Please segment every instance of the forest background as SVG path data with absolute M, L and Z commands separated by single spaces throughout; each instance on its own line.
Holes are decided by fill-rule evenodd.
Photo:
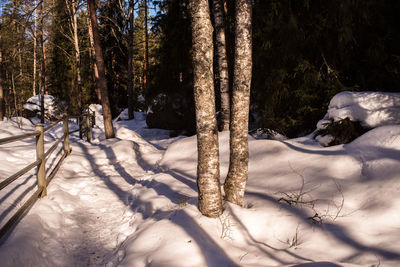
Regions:
M 343 90 L 400 92 L 400 27 L 398 21 L 400 2 L 395 0 L 334 0 L 330 1 L 314 0 L 253 0 L 253 67 L 251 95 L 250 129 L 263 128 L 277 131 L 289 137 L 294 137 L 312 132 L 315 128 L 316 122 L 323 117 L 332 96 Z M 115 118 L 128 104 L 129 72 L 133 74 L 134 109 L 148 112 L 147 126 L 175 130 L 176 134 L 182 133 L 191 134 L 195 133 L 191 26 L 187 0 L 140 1 L 100 0 L 97 4 L 99 27 L 112 113 Z M 66 108 L 71 115 L 78 115 L 87 104 L 100 102 L 100 96 L 96 87 L 96 69 L 86 1 L 75 0 L 2 0 L 0 8 L 0 88 L 3 115 L 10 117 L 22 113 L 22 105 L 27 99 L 43 90 L 68 104 Z M 232 84 L 234 53 L 234 1 L 225 1 L 225 12 L 227 51 L 231 90 Z M 218 69 L 215 65 L 215 78 L 217 109 L 220 105 L 218 77 Z M 134 6 L 133 34 L 130 33 L 130 9 Z M 129 69 L 129 51 L 131 47 L 133 62 Z

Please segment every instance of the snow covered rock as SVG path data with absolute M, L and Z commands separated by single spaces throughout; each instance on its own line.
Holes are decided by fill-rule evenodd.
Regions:
M 324 146 L 335 145 L 341 143 L 347 143 L 353 140 L 358 136 L 370 129 L 376 128 L 381 126 L 399 124 L 400 122 L 400 93 L 374 92 L 354 92 L 347 91 L 336 94 L 331 100 L 327 112 L 324 118 L 317 123 L 317 130 L 314 137 L 320 144 Z M 342 129 L 338 130 L 336 126 L 341 127 L 345 126 L 347 133 Z M 353 132 L 350 128 L 354 128 Z
M 362 126 L 369 128 L 374 128 L 385 125 L 390 125 L 400 123 L 400 93 L 374 92 L 353 92 L 345 91 L 334 96 L 331 101 L 328 110 L 328 118 L 336 121 L 347 118 L 353 121 L 360 121 Z
M 41 111 L 41 95 L 36 95 L 31 97 L 30 97 L 24 105 L 23 103 L 23 107 L 28 117 L 39 115 Z M 51 119 L 55 118 L 61 113 L 60 109 L 56 106 L 54 96 L 50 95 L 44 95 L 44 104 L 45 114 L 46 118 Z

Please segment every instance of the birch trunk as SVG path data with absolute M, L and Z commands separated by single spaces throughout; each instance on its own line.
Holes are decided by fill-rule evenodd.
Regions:
M 134 71 L 133 56 L 133 49 L 134 27 L 134 0 L 130 0 L 129 3 L 129 32 L 128 39 L 129 37 L 128 44 L 129 48 L 128 49 L 128 116 L 129 120 L 130 120 L 134 118 L 133 104 L 133 75 Z
M 215 24 L 216 38 L 216 50 L 218 62 L 219 82 L 220 89 L 221 107 L 221 112 L 220 129 L 223 131 L 229 130 L 230 118 L 230 103 L 229 86 L 228 69 L 228 65 L 226 51 L 225 22 L 224 24 L 224 8 L 222 0 L 213 0 L 213 7 Z
M 104 125 L 105 131 L 105 135 L 107 139 L 116 137 L 113 128 L 111 111 L 108 93 L 106 77 L 105 76 L 105 69 L 102 50 L 100 43 L 100 35 L 99 35 L 97 19 L 95 4 L 95 0 L 88 0 L 87 2 L 93 36 L 95 55 L 96 63 L 98 68 L 98 72 L 99 76 L 97 80 L 97 85 L 100 90 L 101 96 L 101 100 L 103 111 Z
M 250 89 L 252 70 L 252 50 L 251 27 L 251 0 L 236 0 L 236 8 L 235 47 L 235 55 L 232 105 L 230 139 L 230 161 L 228 174 L 224 185 L 225 199 L 228 201 L 238 205 L 243 206 L 245 188 L 248 176 L 248 162 L 249 158 L 248 145 L 248 124 L 250 97 Z
M 196 113 L 197 131 L 198 162 L 197 169 L 197 182 L 199 194 L 199 208 L 202 214 L 209 217 L 217 217 L 221 215 L 222 211 L 222 203 L 220 183 L 219 162 L 218 132 L 215 111 L 215 102 L 213 78 L 213 50 L 212 27 L 210 19 L 208 0 L 190 0 L 190 9 L 192 20 L 193 68 L 194 66 L 194 92 Z

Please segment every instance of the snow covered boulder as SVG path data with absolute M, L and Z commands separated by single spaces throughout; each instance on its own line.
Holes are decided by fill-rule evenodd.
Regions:
M 50 95 L 44 95 L 44 100 L 45 118 L 49 120 L 55 119 L 59 118 L 60 114 L 62 114 L 63 110 L 62 106 L 63 105 L 59 106 L 56 105 L 54 96 Z M 41 95 L 37 95 L 30 97 L 25 104 L 23 104 L 24 113 L 26 117 L 31 117 L 40 116 L 41 108 Z
M 371 129 L 386 125 L 400 124 L 400 93 L 374 92 L 354 92 L 346 91 L 335 95 L 331 100 L 328 109 L 328 111 L 323 120 L 319 121 L 317 125 L 317 130 L 314 137 L 320 144 L 326 146 L 347 143 Z

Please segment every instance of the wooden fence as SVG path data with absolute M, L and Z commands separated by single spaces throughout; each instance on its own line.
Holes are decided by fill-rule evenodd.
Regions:
M 69 143 L 69 133 L 70 135 L 68 124 L 68 116 L 65 115 L 62 119 L 54 122 L 46 127 L 41 124 L 36 124 L 34 132 L 0 139 L 0 145 L 17 141 L 29 138 L 36 137 L 36 160 L 16 173 L 1 182 L 0 183 L 0 190 L 2 190 L 11 183 L 35 167 L 37 167 L 37 189 L 29 198 L 7 222 L 0 230 L 0 239 L 2 239 L 13 226 L 17 223 L 19 219 L 25 212 L 29 208 L 33 205 L 38 198 L 46 196 L 47 192 L 47 186 L 57 172 L 65 158 L 72 152 Z M 44 148 L 44 133 L 50 129 L 63 120 L 63 131 L 64 133 L 45 153 Z M 63 149 L 64 153 L 60 159 L 47 177 L 45 168 L 46 159 L 57 147 L 61 141 L 64 141 Z
M 89 108 L 87 108 L 82 114 L 81 116 L 72 116 L 69 118 L 75 119 L 79 127 L 80 128 L 76 130 L 69 133 L 74 133 L 79 131 L 79 135 L 80 139 L 83 139 L 84 134 L 85 135 L 88 142 L 91 142 L 92 138 L 92 134 L 91 129 L 95 124 L 95 112 L 91 112 Z

